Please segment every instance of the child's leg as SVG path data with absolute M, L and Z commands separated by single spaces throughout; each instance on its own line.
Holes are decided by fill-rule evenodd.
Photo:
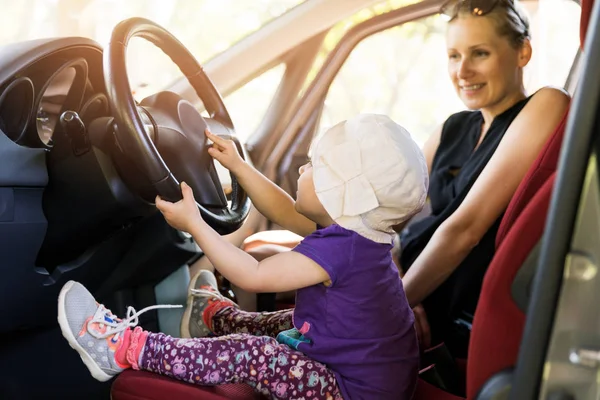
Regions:
M 202 269 L 191 281 L 189 291 L 188 306 L 182 319 L 181 332 L 182 337 L 204 337 L 211 333 L 218 335 L 223 335 L 235 333 L 246 333 L 259 336 L 267 336 L 276 337 L 279 332 L 293 328 L 292 318 L 293 310 L 286 310 L 269 313 L 248 312 L 241 310 L 232 302 L 219 294 L 215 277 L 211 272 Z
M 101 304 L 98 304 L 86 288 L 77 282 L 69 281 L 62 288 L 58 301 L 58 321 L 63 334 L 70 344 L 78 353 L 94 377 L 101 381 L 106 381 L 128 368 L 140 369 L 140 365 L 146 369 L 198 383 L 248 382 L 260 390 L 284 393 L 288 388 L 293 391 L 288 379 L 294 382 L 296 393 L 306 390 L 335 393 L 335 378 L 322 365 L 311 361 L 301 354 L 291 350 L 287 346 L 278 344 L 275 339 L 263 336 L 235 335 L 214 338 L 192 339 L 174 339 L 163 334 L 150 334 L 139 327 L 131 330 L 137 323 L 139 315 L 148 309 L 137 312 L 129 307 L 127 318 L 119 319 Z M 284 379 L 287 374 L 293 374 Z
M 167 335 L 150 333 L 145 340 L 145 345 L 139 357 L 139 368 L 184 381 L 201 385 L 216 385 L 224 383 L 247 383 L 258 392 L 276 399 L 304 398 L 309 399 L 342 399 L 333 374 L 326 366 L 313 360 L 270 337 L 239 334 L 212 338 L 182 339 L 173 338 Z
M 293 328 L 293 310 L 284 310 L 272 312 L 248 312 L 231 307 L 226 307 L 212 317 L 212 330 L 217 335 L 225 335 L 239 333 L 247 333 L 252 335 L 276 337 L 280 332 Z

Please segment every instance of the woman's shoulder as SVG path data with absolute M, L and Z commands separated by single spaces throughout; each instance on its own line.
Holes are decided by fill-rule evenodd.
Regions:
M 540 89 L 530 96 L 528 101 L 516 117 L 511 125 L 514 129 L 521 130 L 521 128 L 529 130 L 533 126 L 539 127 L 548 123 L 554 124 L 554 121 L 562 118 L 569 106 L 571 97 L 566 91 L 560 88 L 547 86 Z
M 525 109 L 539 108 L 544 107 L 549 107 L 549 110 L 567 107 L 571 99 L 571 97 L 567 91 L 561 88 L 549 86 L 538 89 L 534 94 L 530 96 L 530 99 Z
M 536 91 L 533 96 L 539 95 L 544 96 L 559 96 L 563 97 L 570 98 L 570 96 L 568 92 L 563 88 L 554 86 L 544 86 Z
M 530 137 L 536 137 L 540 140 L 544 141 L 553 133 L 569 107 L 571 97 L 565 90 L 554 87 L 545 87 L 538 90 L 528 98 L 529 100 L 509 126 L 506 136 L 522 138 L 523 133 Z

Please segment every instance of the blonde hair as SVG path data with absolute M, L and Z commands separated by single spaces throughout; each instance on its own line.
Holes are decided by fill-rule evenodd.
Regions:
M 529 19 L 523 7 L 515 1 L 512 4 L 508 3 L 514 0 L 499 0 L 492 10 L 482 16 L 475 16 L 477 18 L 486 17 L 492 20 L 496 27 L 498 34 L 507 38 L 513 47 L 518 48 L 522 46 L 525 41 L 531 39 Z M 473 16 L 469 9 L 464 7 L 460 7 L 456 16 L 450 20 L 450 22 L 458 16 Z

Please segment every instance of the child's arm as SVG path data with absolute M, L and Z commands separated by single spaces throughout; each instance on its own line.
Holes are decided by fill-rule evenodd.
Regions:
M 250 255 L 225 240 L 204 222 L 198 225 L 191 233 L 195 240 L 215 267 L 229 282 L 247 292 L 259 293 L 264 292 L 276 293 L 290 291 L 324 282 L 330 279 L 326 271 L 311 259 L 299 253 L 292 251 L 281 253 L 258 262 Z
M 192 189 L 183 182 L 182 189 L 183 199 L 176 203 L 170 203 L 157 197 L 156 204 L 169 224 L 175 228 L 190 233 L 218 271 L 231 282 L 242 289 L 251 292 L 280 292 L 293 290 L 328 281 L 330 278 L 326 271 L 311 259 L 301 254 L 291 251 L 267 258 L 259 263 L 253 257 L 225 240 L 217 233 L 201 218 L 193 196 Z
M 244 188 L 257 210 L 268 219 L 286 229 L 303 236 L 307 236 L 316 229 L 316 224 L 296 211 L 294 200 L 284 191 L 247 163 L 241 158 L 233 142 L 214 135 L 206 129 L 205 134 L 214 144 L 209 150 L 209 154 L 235 175 L 240 185 Z

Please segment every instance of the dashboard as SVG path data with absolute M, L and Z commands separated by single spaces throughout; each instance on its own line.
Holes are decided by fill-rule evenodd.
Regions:
M 135 185 L 150 187 L 151 183 L 137 168 L 128 153 L 122 150 L 117 141 L 112 117 L 108 104 L 103 68 L 103 49 L 91 39 L 73 37 L 22 42 L 0 47 L 0 260 L 0 300 L 6 304 L 13 303 L 20 306 L 7 308 L 5 317 L 0 324 L 0 333 L 21 331 L 31 328 L 56 326 L 56 299 L 63 284 L 69 280 L 77 280 L 93 290 L 114 293 L 124 288 L 151 287 L 179 268 L 200 252 L 195 243 L 168 226 L 154 205 L 142 199 Z
M 0 88 L 0 129 L 13 141 L 22 146 L 33 148 L 51 149 L 54 144 L 55 134 L 60 134 L 61 128 L 59 121 L 61 114 L 67 110 L 77 111 L 85 123 L 101 116 L 109 116 L 108 104 L 102 82 L 102 64 L 101 53 L 96 53 L 88 46 L 80 48 L 64 48 L 59 51 L 34 60 L 5 81 Z
M 59 265 L 82 255 L 86 251 L 139 220 L 156 213 L 156 208 L 131 191 L 132 184 L 146 184 L 127 155 L 120 150 L 114 134 L 111 115 L 104 82 L 102 47 L 90 39 L 73 37 L 22 42 L 0 48 L 0 191 L 7 187 L 13 193 L 27 189 L 27 193 L 39 193 L 39 206 L 46 221 L 44 240 L 39 250 L 36 264 L 50 272 Z M 67 111 L 76 112 L 83 125 L 83 132 L 61 122 L 61 116 Z M 93 129 L 98 125 L 105 129 Z M 14 199 L 15 207 L 20 206 Z

